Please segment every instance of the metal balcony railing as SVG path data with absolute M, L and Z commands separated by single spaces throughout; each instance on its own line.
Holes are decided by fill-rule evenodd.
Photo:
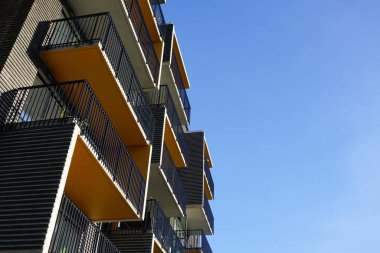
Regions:
M 147 101 L 144 95 L 138 78 L 127 54 L 124 46 L 109 13 L 102 13 L 90 15 L 51 21 L 48 32 L 46 36 L 41 49 L 46 50 L 69 47 L 77 47 L 83 45 L 88 45 L 100 43 L 103 51 L 107 57 L 109 62 L 113 69 L 115 76 L 119 81 L 126 96 L 138 118 L 148 139 L 152 141 L 154 126 L 154 118 Z
M 212 231 L 214 232 L 214 217 L 208 200 L 206 196 L 204 194 L 204 205 L 203 205 L 206 216 Z
M 84 252 L 101 253 L 105 252 L 110 253 L 118 253 L 120 252 L 104 234 L 99 229 L 95 224 L 91 222 L 79 208 L 73 204 L 73 203 L 65 194 L 62 199 L 49 249 L 49 253 L 68 252 Z
M 190 123 L 190 117 L 191 107 L 184 84 L 179 67 L 178 61 L 176 56 L 174 52 L 172 52 L 172 57 L 170 67 L 174 76 L 174 78 L 179 94 L 183 107 L 184 110 L 187 117 L 188 122 Z
M 146 97 L 152 107 L 158 107 L 165 106 L 167 110 L 167 114 L 169 118 L 172 128 L 176 136 L 177 141 L 181 149 L 181 151 L 186 162 L 188 158 L 189 150 L 188 144 L 186 140 L 185 133 L 182 126 L 171 95 L 168 86 L 162 85 L 159 90 L 153 89 L 145 91 Z
M 140 235 L 145 233 L 148 231 L 152 231 L 154 235 L 160 243 L 164 250 L 168 253 L 183 253 L 184 249 L 181 241 L 172 227 L 168 218 L 166 217 L 164 212 L 157 201 L 153 199 L 147 201 L 145 216 L 144 221 L 138 222 L 125 222 L 121 223 L 119 227 L 109 226 L 108 233 L 110 237 L 117 236 L 120 238 L 121 235 L 125 235 L 127 237 L 130 235 Z
M 180 253 L 184 252 L 184 249 L 179 238 L 171 226 L 169 219 L 166 217 L 164 212 L 156 200 L 151 199 L 147 203 L 146 213 L 145 217 L 146 221 L 151 222 L 151 227 L 155 236 L 160 242 L 162 246 L 167 252 L 176 253 Z
M 164 40 L 165 40 L 166 28 L 166 23 L 164 15 L 162 10 L 161 5 L 159 0 L 150 0 L 150 4 L 157 24 L 160 31 L 160 34 L 163 39 Z
M 209 185 L 213 199 L 215 197 L 214 192 L 214 184 L 213 180 L 209 166 L 208 162 L 205 159 L 204 162 L 204 169 L 208 185 Z
M 125 4 L 130 18 L 132 23 L 139 42 L 144 53 L 145 58 L 147 63 L 154 78 L 155 83 L 157 84 L 159 72 L 159 61 L 151 38 L 140 7 L 138 1 L 139 0 L 123 0 Z
M 0 95 L 0 127 L 4 129 L 46 126 L 75 122 L 80 128 L 81 132 L 98 155 L 98 159 L 102 162 L 112 177 L 114 181 L 123 191 L 136 209 L 138 213 L 142 213 L 146 185 L 144 179 L 124 144 L 92 90 L 87 81 L 74 81 L 59 84 L 36 86 L 25 88 L 16 89 Z
M 181 231 L 176 231 L 177 234 L 183 244 L 185 248 L 185 250 L 200 250 L 204 253 L 212 253 L 212 251 L 206 236 L 204 234 L 202 230 L 179 230 Z
M 179 205 L 181 208 L 183 213 L 186 214 L 186 196 L 183 184 L 172 159 L 170 153 L 165 144 L 163 146 L 163 151 L 161 167 L 166 177 L 167 181 L 171 187 L 177 200 Z

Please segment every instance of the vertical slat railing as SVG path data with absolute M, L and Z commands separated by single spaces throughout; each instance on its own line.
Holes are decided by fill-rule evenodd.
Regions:
M 139 4 L 138 0 L 124 0 L 125 5 L 132 23 L 139 43 L 144 53 L 145 58 L 155 82 L 156 84 L 158 80 L 159 65 L 159 61 L 147 26 Z
M 80 209 L 65 195 L 64 195 L 62 199 L 51 242 L 50 243 L 49 252 L 53 253 L 56 252 L 86 252 L 101 253 L 105 252 L 110 253 L 118 253 L 120 252 L 104 234 L 100 231 L 99 227 L 92 223 Z
M 150 2 L 151 8 L 153 13 L 158 27 L 160 32 L 160 34 L 163 40 L 165 40 L 166 28 L 166 23 L 164 15 L 159 0 L 150 0 Z
M 214 217 L 208 200 L 206 196 L 204 194 L 204 205 L 203 205 L 206 216 L 212 231 L 214 231 Z
M 178 115 L 169 89 L 166 85 L 162 85 L 159 90 L 153 89 L 145 91 L 145 95 L 151 106 L 152 107 L 157 107 L 166 106 L 166 112 L 170 121 L 171 125 L 176 137 L 176 139 L 180 147 L 182 154 L 186 162 L 188 160 L 189 148 L 188 144 L 186 140 L 185 133 L 184 131 Z
M 153 199 L 148 200 L 147 204 L 145 222 L 149 222 L 155 236 L 159 241 L 164 249 L 168 252 L 183 253 L 184 249 L 177 235 L 173 229 L 168 218 L 166 217 L 164 212 L 157 201 Z
M 170 153 L 164 142 L 163 148 L 163 152 L 161 166 L 160 166 L 164 173 L 168 182 L 172 189 L 180 207 L 181 207 L 183 213 L 186 214 L 186 196 L 183 184 L 173 161 L 171 157 Z
M 96 152 L 99 160 L 103 163 L 115 182 L 123 191 L 136 209 L 137 213 L 141 214 L 143 206 L 146 187 L 145 186 L 145 180 L 132 158 L 127 149 L 92 90 L 87 81 L 74 81 L 59 84 L 35 86 L 17 89 L 0 95 L 0 113 L 2 121 L 0 124 L 3 129 L 46 126 L 74 122 L 80 127 L 81 133 Z
M 176 232 L 178 236 L 184 245 L 186 251 L 187 250 L 194 250 L 199 249 L 197 250 L 202 250 L 202 253 L 212 253 L 212 251 L 206 236 L 205 235 L 202 230 L 177 230 Z
M 154 123 L 154 119 L 153 114 L 145 97 L 139 80 L 135 72 L 132 64 L 127 54 L 123 43 L 112 20 L 111 16 L 107 13 L 96 14 L 83 16 L 57 20 L 51 21 L 48 32 L 42 46 L 42 50 L 47 50 L 68 47 L 75 47 L 89 44 L 100 43 L 102 49 L 107 57 L 108 61 L 112 67 L 115 76 L 119 81 L 123 91 L 131 105 L 149 141 L 153 139 Z
M 210 188 L 211 193 L 213 198 L 215 197 L 214 192 L 214 185 L 213 178 L 211 174 L 210 168 L 208 163 L 205 159 L 204 161 L 204 168 L 205 174 L 207 181 L 208 184 Z
M 190 104 L 181 74 L 177 57 L 175 53 L 176 52 L 172 52 L 171 62 L 170 67 L 172 71 L 174 78 L 179 94 L 187 119 L 187 120 L 190 124 L 190 118 L 191 108 Z

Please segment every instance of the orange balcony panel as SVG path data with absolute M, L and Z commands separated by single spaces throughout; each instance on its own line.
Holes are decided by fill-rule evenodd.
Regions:
M 184 157 L 181 152 L 181 149 L 178 142 L 177 142 L 175 134 L 172 128 L 169 120 L 167 116 L 165 120 L 164 134 L 164 138 L 165 144 L 166 144 L 171 155 L 172 159 L 174 163 L 177 168 L 182 168 L 186 167 L 186 163 Z
M 204 176 L 204 181 L 203 179 L 204 184 L 203 182 L 204 186 L 204 191 L 206 196 L 208 200 L 212 200 L 213 198 L 212 192 L 210 187 L 207 181 L 206 176 L 205 174 Z
M 181 52 L 177 38 L 177 37 L 174 33 L 173 42 L 173 52 L 171 53 L 175 54 L 176 57 L 179 65 L 179 68 L 183 82 L 184 86 L 186 89 L 190 88 L 190 84 L 189 80 L 185 66 L 182 56 Z
M 115 221 L 131 219 L 139 219 L 139 218 L 135 210 L 107 173 L 82 139 L 78 137 L 71 161 L 68 175 L 65 187 L 65 192 L 78 207 L 93 221 Z
M 153 253 L 166 253 L 164 250 L 155 239 L 154 242 L 154 246 Z
M 61 82 L 84 79 L 88 80 L 92 89 L 99 100 L 115 128 L 127 146 L 143 146 L 149 144 L 147 140 L 144 132 L 130 104 L 112 70 L 105 55 L 101 50 L 99 44 L 95 45 L 83 46 L 72 48 L 66 48 L 43 51 L 40 52 L 41 57 L 57 81 Z
M 152 41 L 153 42 L 157 42 L 162 41 L 159 30 L 157 24 L 157 23 L 154 17 L 149 0 L 138 0 L 139 6 L 140 4 L 141 11 L 144 17 L 145 23 L 148 29 L 150 37 L 151 37 Z
M 212 168 L 213 166 L 213 164 L 210 152 L 209 151 L 208 145 L 205 137 L 204 142 L 204 146 L 205 158 L 209 166 L 209 168 Z
M 151 144 L 144 146 L 138 146 L 128 147 L 128 150 L 137 167 L 138 167 L 141 173 L 145 180 L 146 181 L 147 181 L 149 173 L 150 167 L 152 148 Z
M 200 249 L 185 249 L 184 253 L 202 253 L 202 250 Z

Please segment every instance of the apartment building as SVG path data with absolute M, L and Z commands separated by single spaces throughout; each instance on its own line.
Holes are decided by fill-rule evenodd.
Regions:
M 214 185 L 210 169 L 213 164 L 204 131 L 190 129 L 191 106 L 187 93 L 190 85 L 174 24 L 167 24 L 161 6 L 166 0 L 8 0 L 2 2 L 0 13 L 0 252 L 47 252 L 66 253 L 73 252 L 208 253 L 212 252 L 206 236 L 214 234 L 214 218 L 209 203 L 214 197 Z

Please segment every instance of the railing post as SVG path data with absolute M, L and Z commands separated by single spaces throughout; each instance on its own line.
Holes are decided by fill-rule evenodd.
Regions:
M 139 198 L 138 196 L 139 201 L 138 208 L 139 208 L 138 213 L 141 213 L 142 212 L 142 208 L 141 203 L 142 205 L 141 197 L 143 189 L 143 180 L 140 181 L 140 185 Z
M 140 26 L 138 36 L 138 42 L 140 42 L 141 33 L 143 25 L 143 21 L 144 23 L 143 19 L 140 24 Z
M 99 17 L 100 16 L 96 16 L 95 18 L 95 22 L 94 26 L 90 40 L 92 41 L 94 38 L 93 39 L 96 29 L 97 29 L 97 25 Z
M 121 49 L 117 65 L 116 73 L 115 74 L 116 78 L 118 78 L 120 69 L 121 62 L 124 50 L 123 52 L 123 48 L 121 48 Z
M 91 110 L 92 104 L 94 100 L 94 96 L 96 96 L 91 92 L 90 96 L 89 101 L 86 112 L 83 118 L 84 119 L 81 119 L 80 125 L 81 133 L 83 134 L 84 131 L 88 131 L 85 128 L 89 121 L 89 119 L 91 115 Z
M 100 144 L 99 151 L 100 151 L 98 155 L 100 159 L 101 155 L 103 158 L 103 160 L 105 155 L 104 152 L 105 144 L 106 136 L 108 128 L 108 124 L 109 125 L 107 121 L 106 121 L 104 130 L 101 143 Z
M 108 19 L 107 20 L 108 23 L 105 34 L 102 44 L 102 49 L 105 50 L 107 44 L 106 44 L 108 39 L 112 24 L 111 19 L 109 15 L 107 15 Z
M 129 14 L 131 17 L 131 13 L 134 3 L 135 0 L 131 0 L 131 4 L 129 10 Z
M 120 157 L 122 148 L 122 144 L 120 142 L 117 155 L 117 160 L 115 166 L 113 181 L 115 181 L 116 177 L 119 167 Z

